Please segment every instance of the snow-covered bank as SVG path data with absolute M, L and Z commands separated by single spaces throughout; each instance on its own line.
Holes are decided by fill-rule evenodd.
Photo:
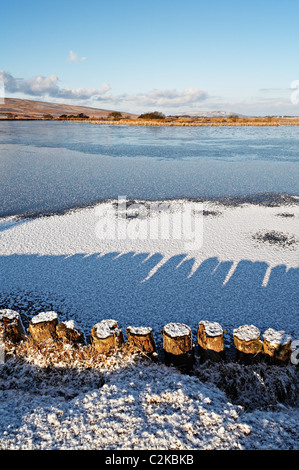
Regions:
M 173 201 L 169 210 L 172 215 L 189 205 L 199 221 L 202 217 L 203 243 L 189 248 L 176 230 L 167 238 L 134 238 L 140 219 L 135 217 L 133 206 L 122 219 L 128 236 L 102 239 L 99 235 L 99 224 L 114 225 L 117 200 L 94 207 L 72 211 L 64 215 L 32 219 L 7 218 L 0 221 L 0 307 L 19 311 L 25 324 L 33 316 L 44 310 L 58 311 L 61 320 L 75 319 L 88 335 L 92 326 L 104 318 L 115 318 L 123 329 L 130 326 L 152 326 L 156 342 L 161 341 L 160 330 L 169 322 L 184 322 L 195 332 L 200 320 L 218 321 L 228 332 L 226 340 L 229 344 L 233 329 L 243 324 L 255 324 L 262 332 L 269 328 L 284 330 L 295 339 L 299 338 L 298 302 L 299 268 L 298 262 L 299 242 L 299 206 L 295 204 L 269 207 L 251 204 L 232 206 L 206 201 L 202 205 L 189 201 Z M 23 385 L 32 365 L 24 363 L 22 376 L 16 382 L 3 375 L 1 387 L 1 425 L 0 448 L 64 448 L 149 449 L 294 448 L 298 447 L 298 408 L 279 406 L 270 412 L 258 409 L 247 411 L 230 401 L 218 387 L 157 364 L 132 365 L 124 364 L 103 372 L 105 381 L 103 387 L 88 381 L 87 391 L 83 386 L 75 397 L 68 400 L 51 385 L 51 394 L 42 388 L 33 391 Z M 159 211 L 149 212 L 149 204 L 144 203 L 143 224 L 158 216 Z
M 24 220 L 11 218 L 0 221 L 0 268 L 2 305 L 22 310 L 22 300 L 30 318 L 44 309 L 58 311 L 62 320 L 75 319 L 88 334 L 93 325 L 103 318 L 115 318 L 123 328 L 127 326 L 150 326 L 157 332 L 168 322 L 183 322 L 196 329 L 199 320 L 217 321 L 229 331 L 243 324 L 252 323 L 262 330 L 267 328 L 284 329 L 290 334 L 299 336 L 298 300 L 299 206 L 266 207 L 249 204 L 232 207 L 207 202 L 202 205 L 184 201 L 184 205 L 191 204 L 200 219 L 203 210 L 202 243 L 189 247 L 176 231 L 166 239 L 132 239 L 133 230 L 140 221 L 131 217 L 121 221 L 131 230 L 124 239 L 99 237 L 99 225 L 113 226 L 115 219 L 114 206 L 108 202 L 99 206 L 106 217 L 101 219 L 98 206 L 74 211 L 64 215 Z
M 58 368 L 41 368 L 33 364 L 15 364 L 13 360 L 0 368 L 0 392 L 1 396 L 0 415 L 0 449 L 135 449 L 197 450 L 242 449 L 298 449 L 299 415 L 298 407 L 279 404 L 267 410 L 264 402 L 255 408 L 258 397 L 253 395 L 255 403 L 252 410 L 233 402 L 212 381 L 217 378 L 217 371 L 206 369 L 203 373 L 211 375 L 207 382 L 201 377 L 180 374 L 177 370 L 159 364 L 141 363 L 118 359 L 111 368 L 79 370 Z M 241 366 L 236 372 L 235 377 L 239 376 L 239 386 L 252 376 L 261 387 L 249 385 L 248 391 L 254 394 L 258 389 L 258 396 L 265 392 L 262 376 L 257 370 L 248 368 L 244 376 Z M 279 382 L 282 390 L 286 376 L 279 377 L 285 369 L 278 366 L 276 386 Z M 290 386 L 290 380 L 285 384 Z

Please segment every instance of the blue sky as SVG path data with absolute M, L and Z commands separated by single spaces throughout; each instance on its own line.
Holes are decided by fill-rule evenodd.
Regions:
M 4 86 L 5 96 L 79 104 L 138 113 L 156 110 L 171 114 L 221 109 L 252 115 L 286 114 L 299 116 L 299 43 L 299 3 L 294 0 L 275 1 L 263 0 L 239 1 L 165 0 L 146 2 L 131 0 L 71 0 L 9 0 L 1 0 L 0 57 L 0 80 Z M 298 97 L 295 88 L 298 84 Z

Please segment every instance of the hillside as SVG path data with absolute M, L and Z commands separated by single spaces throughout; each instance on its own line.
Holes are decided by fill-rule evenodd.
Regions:
M 6 118 L 8 113 L 20 118 L 42 118 L 44 115 L 51 114 L 54 118 L 64 114 L 69 115 L 76 115 L 82 113 L 90 117 L 100 118 L 107 117 L 109 113 L 115 110 L 110 110 L 81 106 L 70 105 L 58 103 L 54 103 L 39 101 L 11 98 L 5 98 L 4 100 L 0 100 L 0 118 Z M 128 116 L 134 117 L 135 115 L 125 112 L 121 114 L 125 117 Z
M 156 126 L 264 126 L 299 125 L 299 117 L 291 116 L 279 116 L 251 117 L 225 111 L 201 111 L 161 117 L 163 118 L 155 119 L 144 117 L 140 119 L 143 115 L 139 116 L 135 114 L 119 111 L 81 106 L 69 105 L 61 103 L 54 103 L 31 100 L 11 98 L 0 99 L 0 120 L 13 119 L 46 119 L 50 116 L 54 119 L 58 119 L 63 115 L 69 119 L 78 121 L 77 116 L 80 114 L 84 115 L 79 121 L 84 121 L 86 116 L 95 124 L 136 125 L 147 126 L 145 125 Z M 111 112 L 120 112 L 123 119 L 108 117 Z

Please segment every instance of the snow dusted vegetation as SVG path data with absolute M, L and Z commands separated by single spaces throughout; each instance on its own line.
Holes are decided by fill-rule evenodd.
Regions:
M 31 219 L 11 217 L 0 220 L 0 308 L 19 311 L 25 328 L 33 316 L 43 312 L 56 312 L 60 321 L 74 321 L 88 338 L 92 327 L 105 319 L 115 319 L 124 333 L 127 328 L 152 328 L 158 354 L 156 362 L 141 356 L 118 352 L 105 358 L 87 357 L 84 361 L 66 345 L 56 351 L 54 346 L 45 351 L 28 344 L 7 359 L 0 367 L 0 449 L 158 449 L 179 450 L 194 449 L 298 449 L 299 426 L 298 391 L 298 368 L 292 364 L 284 366 L 269 365 L 264 362 L 246 365 L 230 360 L 214 364 L 196 361 L 193 370 L 188 374 L 163 364 L 161 350 L 161 331 L 165 325 L 179 322 L 191 328 L 195 344 L 198 321 L 218 322 L 225 331 L 226 350 L 232 351 L 232 331 L 242 325 L 254 325 L 262 334 L 270 328 L 299 339 L 298 297 L 299 205 L 294 202 L 271 206 L 246 203 L 240 205 L 211 202 L 172 201 L 169 210 L 173 214 L 190 205 L 195 216 L 196 242 L 179 238 L 177 222 L 171 237 L 141 237 L 141 228 L 160 215 L 158 211 L 149 212 L 150 203 L 143 202 L 142 220 L 136 216 L 137 204 L 119 218 L 121 229 L 114 238 L 103 228 L 115 225 L 117 201 L 108 201 L 97 206 L 71 211 L 65 214 Z

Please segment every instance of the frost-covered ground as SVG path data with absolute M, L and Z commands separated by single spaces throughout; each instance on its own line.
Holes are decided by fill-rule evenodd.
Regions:
M 117 237 L 102 238 L 115 221 L 116 201 L 59 215 L 32 219 L 5 218 L 0 221 L 0 307 L 18 310 L 26 327 L 31 317 L 44 310 L 55 310 L 61 320 L 76 319 L 88 338 L 91 327 L 103 318 L 115 318 L 124 332 L 127 326 L 152 326 L 157 347 L 161 349 L 161 330 L 167 322 L 183 322 L 191 327 L 194 337 L 200 320 L 218 321 L 227 332 L 225 338 L 227 349 L 232 345 L 232 329 L 244 324 L 254 324 L 262 332 L 269 328 L 283 329 L 295 339 L 299 338 L 298 298 L 299 207 L 295 199 L 288 203 L 272 206 L 253 204 L 231 205 L 205 201 L 203 207 L 191 201 L 173 201 L 166 217 L 176 225 L 170 237 L 141 237 L 142 230 L 153 220 L 161 220 L 157 208 L 151 212 L 149 203 L 142 205 L 143 219 L 135 218 L 137 206 L 130 206 Z M 264 369 L 257 366 L 244 366 L 234 375 L 229 365 L 201 366 L 190 376 L 165 366 L 121 357 L 109 366 L 99 366 L 98 371 L 44 368 L 42 358 L 36 357 L 16 362 L 12 359 L 0 367 L 0 448 L 170 449 L 298 449 L 298 405 L 295 394 L 295 367 Z M 182 207 L 192 209 L 196 238 L 187 244 L 178 231 L 179 219 L 172 215 L 181 213 Z M 237 381 L 235 394 L 229 392 L 235 387 L 229 378 Z M 203 244 L 199 242 L 203 220 Z M 188 235 L 195 235 L 191 227 Z
M 242 405 L 232 404 L 223 391 L 211 383 L 204 383 L 195 376 L 184 375 L 173 369 L 160 364 L 122 362 L 120 367 L 115 364 L 112 371 L 103 370 L 104 386 L 98 375 L 89 371 L 78 373 L 69 370 L 59 374 L 55 370 L 38 371 L 31 365 L 15 366 L 7 364 L 0 374 L 1 396 L 0 449 L 141 449 L 145 450 L 160 449 L 182 450 L 189 449 L 298 449 L 298 409 L 285 405 L 275 406 L 269 411 L 256 409 L 248 410 Z

